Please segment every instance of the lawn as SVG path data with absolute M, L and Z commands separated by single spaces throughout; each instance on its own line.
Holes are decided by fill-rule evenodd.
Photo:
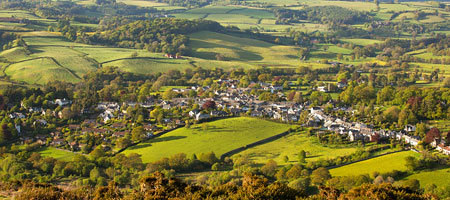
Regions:
M 438 169 L 431 171 L 424 171 L 410 175 L 404 179 L 416 179 L 420 181 L 420 184 L 422 188 L 423 188 L 429 185 L 434 184 L 438 186 L 446 186 L 450 184 L 450 168 L 441 168 L 443 169 Z
M 246 145 L 283 132 L 289 129 L 290 125 L 282 124 L 253 118 L 239 117 L 220 120 L 203 124 L 194 125 L 189 128 L 181 128 L 166 134 L 158 138 L 152 139 L 130 148 L 123 152 L 126 154 L 135 153 L 141 154 L 143 162 L 147 163 L 158 160 L 164 157 L 169 157 L 177 153 L 184 153 L 188 155 L 209 152 L 213 151 L 218 157 L 224 153 L 229 151 Z
M 71 161 L 75 154 L 75 153 L 63 150 L 58 149 L 53 147 L 45 147 L 41 149 L 37 151 L 37 152 L 41 154 L 41 156 L 48 157 L 52 157 L 59 160 L 66 161 Z
M 354 175 L 369 174 L 376 171 L 376 172 L 383 173 L 390 172 L 394 170 L 404 171 L 406 170 L 405 163 L 405 158 L 409 156 L 418 156 L 419 154 L 415 152 L 411 151 L 405 151 L 382 156 L 363 161 L 348 165 L 333 169 L 329 170 L 332 176 L 347 176 Z
M 356 151 L 356 148 L 349 147 L 345 148 L 333 148 L 324 146 L 318 143 L 311 137 L 307 137 L 304 132 L 289 135 L 269 143 L 264 144 L 244 151 L 238 154 L 241 155 L 248 155 L 250 159 L 254 161 L 259 164 L 263 164 L 267 162 L 267 160 L 272 159 L 276 161 L 280 165 L 294 163 L 298 161 L 297 157 L 298 157 L 297 153 L 301 150 L 308 152 L 307 161 L 314 161 L 320 159 L 334 158 L 334 157 L 346 155 L 350 154 Z M 283 159 L 285 155 L 289 157 L 289 163 L 284 163 Z

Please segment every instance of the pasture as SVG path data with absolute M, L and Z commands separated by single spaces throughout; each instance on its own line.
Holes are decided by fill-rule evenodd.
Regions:
M 434 184 L 438 186 L 446 186 L 450 184 L 450 168 L 444 168 L 440 169 L 435 169 L 431 171 L 423 171 L 410 175 L 403 179 L 409 180 L 410 179 L 415 179 L 419 180 L 421 187 L 424 188 L 429 185 Z
M 298 162 L 298 155 L 297 155 L 300 150 L 303 150 L 307 152 L 306 162 L 315 161 L 321 159 L 327 159 L 350 154 L 356 151 L 358 149 L 351 147 L 341 148 L 337 148 L 329 147 L 322 145 L 317 142 L 314 137 L 307 137 L 303 131 L 299 133 L 294 133 L 283 137 L 274 141 L 261 145 L 248 149 L 236 155 L 246 155 L 257 164 L 265 164 L 268 160 L 272 159 L 280 165 L 293 164 Z M 282 159 L 286 156 L 288 156 L 290 162 L 286 163 Z
M 42 155 L 40 156 L 47 157 L 52 157 L 59 160 L 64 161 L 71 161 L 72 159 L 76 154 L 72 152 L 67 151 L 58 149 L 53 147 L 45 147 L 41 149 L 40 148 L 37 152 Z
M 170 132 L 158 138 L 151 139 L 129 148 L 123 152 L 124 154 L 137 153 L 142 155 L 142 160 L 146 163 L 158 160 L 164 157 L 168 157 L 178 153 L 184 153 L 188 155 L 194 154 L 205 153 L 213 151 L 218 157 L 226 152 L 286 131 L 289 129 L 290 125 L 283 124 L 252 118 L 241 117 L 235 118 L 224 119 L 206 123 L 194 125 L 189 128 L 184 127 Z
M 204 31 L 202 32 L 198 32 L 190 35 L 190 42 L 189 46 L 193 49 L 193 56 L 204 59 L 215 60 L 217 54 L 222 54 L 225 60 L 252 61 L 259 61 L 277 63 L 282 60 L 289 61 L 297 60 L 298 47 L 277 45 L 249 38 L 244 38 L 228 35 L 212 32 Z
M 12 79 L 32 84 L 44 84 L 50 81 L 57 80 L 64 80 L 70 82 L 78 82 L 80 79 L 67 69 L 62 67 L 56 63 L 53 59 L 49 58 L 40 58 L 12 64 L 5 69 L 5 74 L 9 76 Z
M 418 156 L 419 154 L 415 152 L 411 151 L 404 151 L 402 152 L 394 153 L 374 158 L 355 163 L 336 168 L 330 170 L 331 176 L 346 176 L 355 175 L 370 174 L 375 171 L 380 173 L 384 173 L 394 171 L 392 170 L 405 171 L 406 169 L 405 162 L 405 158 L 409 156 Z

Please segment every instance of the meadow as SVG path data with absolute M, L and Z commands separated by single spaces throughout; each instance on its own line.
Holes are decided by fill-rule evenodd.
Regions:
M 71 161 L 72 159 L 76 154 L 68 151 L 62 150 L 52 147 L 45 147 L 43 148 L 38 150 L 37 152 L 41 154 L 41 156 L 46 157 L 52 157 L 59 160 L 64 161 Z
M 225 60 L 246 61 L 250 63 L 253 61 L 260 61 L 266 63 L 270 63 L 279 65 L 291 61 L 296 61 L 297 65 L 300 62 L 296 56 L 298 49 L 297 47 L 289 46 L 277 45 L 253 39 L 239 37 L 212 32 L 204 31 L 202 32 L 198 32 L 190 35 L 190 42 L 189 46 L 193 49 L 193 56 L 204 59 L 215 60 L 217 54 L 221 54 Z
M 374 158 L 355 163 L 336 168 L 330 170 L 331 176 L 346 176 L 355 175 L 370 174 L 374 172 L 384 173 L 393 171 L 394 170 L 402 171 L 406 171 L 405 158 L 409 156 L 419 156 L 419 154 L 415 152 L 411 151 L 404 151 L 402 152 L 394 153 Z
M 298 153 L 302 150 L 307 151 L 307 156 L 306 161 L 308 162 L 315 161 L 321 159 L 330 159 L 339 156 L 348 155 L 355 152 L 358 148 L 351 147 L 337 148 L 325 146 L 317 142 L 314 137 L 307 137 L 304 132 L 297 133 L 288 135 L 274 141 L 261 145 L 248 149 L 236 155 L 246 155 L 257 164 L 265 164 L 268 160 L 272 159 L 280 165 L 282 165 L 298 163 Z M 283 159 L 286 156 L 288 156 L 290 162 L 285 163 Z
M 421 187 L 424 188 L 432 184 L 434 184 L 438 186 L 446 186 L 450 184 L 450 168 L 444 168 L 440 169 L 434 169 L 431 171 L 423 171 L 410 175 L 403 179 L 409 180 L 410 179 L 415 179 L 419 180 Z
M 146 163 L 158 160 L 164 157 L 168 157 L 178 153 L 184 153 L 189 156 L 193 154 L 205 153 L 213 151 L 217 157 L 226 152 L 286 131 L 292 126 L 258 119 L 243 117 L 238 118 L 233 118 L 225 119 L 194 125 L 189 128 L 184 127 L 170 132 L 158 138 L 151 139 L 129 148 L 123 152 L 124 154 L 137 153 L 142 155 L 142 160 Z

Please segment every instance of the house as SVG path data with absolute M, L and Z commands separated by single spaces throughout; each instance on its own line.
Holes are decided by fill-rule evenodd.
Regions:
M 42 119 L 39 119 L 34 122 L 33 123 L 34 126 L 38 125 L 42 125 L 43 126 L 47 125 L 47 121 Z
M 448 146 L 443 145 L 445 144 L 440 144 L 436 147 L 436 151 L 437 150 L 442 153 L 446 155 L 450 155 L 450 147 Z
M 123 131 L 119 132 L 116 132 L 112 135 L 115 137 L 121 137 L 119 138 L 125 137 L 125 135 L 130 133 L 130 131 Z
M 340 82 L 338 82 L 336 86 L 340 89 L 342 89 L 346 87 L 347 87 L 347 83 L 342 81 Z
M 215 117 L 220 116 L 218 117 L 222 116 L 226 116 L 229 114 L 223 111 L 217 110 L 213 110 L 215 111 L 211 111 L 210 115 Z
M 68 105 L 72 103 L 73 102 L 65 98 L 61 99 L 57 99 L 52 102 L 54 104 L 62 107 Z
M 328 92 L 328 88 L 325 86 L 319 86 L 319 88 L 318 86 L 316 90 L 318 91 L 327 93 Z
M 319 107 L 311 107 L 310 109 L 310 113 L 313 114 L 317 114 L 322 112 L 322 109 Z
M 192 110 L 188 113 L 190 117 L 194 117 L 195 116 L 199 113 L 201 112 L 197 109 L 193 109 L 195 110 Z
M 18 112 L 14 112 L 14 113 L 9 114 L 9 117 L 12 119 L 16 119 L 17 118 L 22 119 L 26 117 L 24 114 Z
M 412 125 L 408 124 L 407 124 L 404 129 L 406 132 L 415 132 L 416 131 L 416 127 Z
M 195 119 L 198 120 L 209 118 L 211 116 L 208 114 L 197 113 L 199 114 L 195 115 Z
M 51 145 L 55 146 L 59 146 L 64 144 L 65 143 L 64 139 L 60 138 L 58 139 L 54 139 L 51 143 Z
M 403 135 L 402 138 L 403 140 L 404 138 L 405 143 L 409 144 L 413 146 L 417 146 L 419 144 L 420 138 L 416 136 Z

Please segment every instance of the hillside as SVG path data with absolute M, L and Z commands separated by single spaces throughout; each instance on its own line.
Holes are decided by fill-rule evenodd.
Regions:
M 207 153 L 213 151 L 218 157 L 224 153 L 229 151 L 283 132 L 288 130 L 290 126 L 285 124 L 281 124 L 258 119 L 241 117 L 219 120 L 198 125 L 194 125 L 189 128 L 181 128 L 163 135 L 163 136 L 143 142 L 136 146 L 130 147 L 122 153 L 127 155 L 131 153 L 137 153 L 141 155 L 143 162 L 150 162 L 179 153 L 184 153 L 188 155 L 203 153 Z

